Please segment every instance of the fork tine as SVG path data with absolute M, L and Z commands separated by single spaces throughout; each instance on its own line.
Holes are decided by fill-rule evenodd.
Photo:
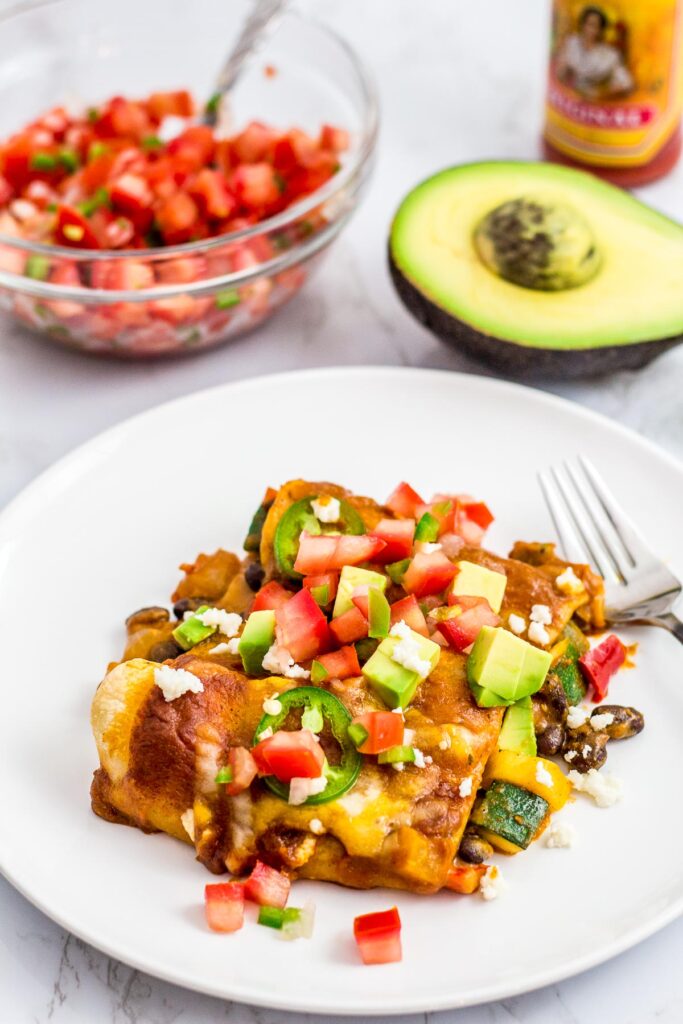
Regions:
M 626 582 L 628 577 L 632 572 L 632 560 L 610 520 L 606 515 L 601 503 L 593 491 L 591 482 L 565 461 L 565 472 L 581 502 L 591 526 L 611 563 L 621 581 Z
M 569 562 L 584 563 L 590 560 L 587 550 L 576 530 L 573 522 L 566 510 L 564 502 L 558 495 L 556 486 L 549 474 L 540 472 L 537 477 L 550 515 L 561 544 L 564 556 Z
M 601 506 L 607 519 L 612 526 L 634 569 L 638 562 L 644 560 L 657 560 L 655 555 L 645 542 L 629 518 L 609 490 L 598 472 L 590 460 L 582 455 L 578 457 L 585 474 L 592 487 L 597 499 Z
M 621 582 L 622 578 L 620 573 L 602 544 L 594 528 L 592 521 L 586 514 L 580 501 L 563 479 L 557 467 L 552 467 L 551 472 L 559 493 L 589 556 L 588 560 L 604 579 L 610 574 Z

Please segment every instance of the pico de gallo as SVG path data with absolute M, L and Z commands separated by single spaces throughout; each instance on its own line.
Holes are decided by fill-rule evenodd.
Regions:
M 75 114 L 60 106 L 50 110 L 0 145 L 0 236 L 74 250 L 74 260 L 0 245 L 0 270 L 60 286 L 131 291 L 177 285 L 178 294 L 136 302 L 95 305 L 57 298 L 35 303 L 29 295 L 19 295 L 13 311 L 31 324 L 95 350 L 108 348 L 136 354 L 212 343 L 233 321 L 241 330 L 259 320 L 301 287 L 305 273 L 296 265 L 275 276 L 208 296 L 183 293 L 182 285 L 252 269 L 312 236 L 328 223 L 324 212 L 318 207 L 280 229 L 229 245 L 228 236 L 273 218 L 326 184 L 339 169 L 341 156 L 350 144 L 347 130 L 324 124 L 315 137 L 296 127 L 284 131 L 254 120 L 229 137 L 197 120 L 197 105 L 188 90 L 177 90 L 132 100 L 119 95 Z M 227 246 L 165 257 L 166 248 L 225 236 Z M 135 258 L 84 262 L 84 250 L 120 253 L 136 250 Z
M 606 702 L 610 682 L 625 661 L 626 649 L 614 634 L 590 644 L 588 634 L 604 628 L 603 580 L 588 566 L 563 562 L 550 544 L 516 543 L 506 559 L 482 546 L 494 516 L 485 502 L 463 493 L 437 493 L 428 500 L 404 481 L 380 504 L 334 485 L 296 480 L 266 491 L 246 533 L 244 559 L 221 549 L 182 567 L 185 575 L 173 595 L 175 621 L 164 608 L 146 607 L 129 618 L 125 659 L 104 680 L 109 708 L 116 692 L 110 676 L 130 678 L 136 734 L 145 751 L 144 722 L 154 722 L 150 744 L 169 764 L 158 729 L 164 702 L 178 702 L 168 743 L 198 731 L 195 800 L 179 817 L 199 860 L 215 871 L 229 869 L 235 880 L 205 887 L 206 918 L 212 931 L 237 932 L 245 921 L 245 901 L 258 905 L 258 923 L 291 939 L 311 936 L 313 906 L 289 906 L 291 883 L 297 877 L 331 880 L 357 888 L 384 886 L 426 893 L 442 890 L 493 899 L 504 886 L 499 866 L 488 863 L 494 852 L 515 856 L 543 837 L 546 847 L 571 845 L 571 826 L 554 819 L 576 788 L 606 807 L 618 798 L 617 780 L 600 776 L 609 742 L 638 734 L 644 719 L 636 709 Z M 401 919 L 396 907 L 355 917 L 353 933 L 361 962 L 372 966 L 402 959 Z M 142 828 L 156 795 L 144 793 L 144 812 L 132 804 L 124 774 L 120 796 L 112 779 L 105 779 L 107 808 Z

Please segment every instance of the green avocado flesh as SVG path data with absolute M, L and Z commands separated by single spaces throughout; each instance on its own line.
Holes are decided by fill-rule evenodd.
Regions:
M 587 173 L 548 163 L 493 162 L 450 167 L 420 184 L 402 201 L 393 221 L 389 245 L 391 272 L 401 297 L 416 316 L 439 335 L 495 361 L 498 348 L 518 353 L 523 349 L 568 354 L 654 343 L 648 356 L 622 355 L 621 361 L 638 366 L 683 336 L 683 228 L 623 191 Z M 612 355 L 610 366 L 618 366 L 620 357 Z M 591 365 L 581 360 L 582 372 Z

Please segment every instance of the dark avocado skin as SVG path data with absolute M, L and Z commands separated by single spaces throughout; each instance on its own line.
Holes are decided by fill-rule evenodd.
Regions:
M 445 342 L 507 375 L 516 377 L 573 378 L 596 376 L 616 371 L 640 369 L 683 341 L 683 334 L 671 338 L 584 349 L 557 349 L 526 346 L 492 337 L 457 319 L 434 303 L 409 281 L 395 262 L 389 244 L 388 257 L 390 274 L 400 299 L 417 320 Z

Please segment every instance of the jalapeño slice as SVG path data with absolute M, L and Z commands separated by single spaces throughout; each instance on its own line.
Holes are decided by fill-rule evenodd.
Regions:
M 281 573 L 293 579 L 302 579 L 301 574 L 295 571 L 293 567 L 297 557 L 300 535 L 303 530 L 315 535 L 340 533 L 358 535 L 366 533 L 364 522 L 357 511 L 344 500 L 340 500 L 340 516 L 338 522 L 326 524 L 321 523 L 314 515 L 311 502 L 320 496 L 314 494 L 292 504 L 283 515 L 277 526 L 274 539 L 274 550 L 276 562 Z
M 359 774 L 363 759 L 349 735 L 348 728 L 352 721 L 351 716 L 342 702 L 328 691 L 312 686 L 302 686 L 279 694 L 278 699 L 283 709 L 276 715 L 265 714 L 258 724 L 253 743 L 258 743 L 260 734 L 269 727 L 274 733 L 281 729 L 289 714 L 294 709 L 300 708 L 309 721 L 321 715 L 323 728 L 327 726 L 342 751 L 339 764 L 331 765 L 326 762 L 324 772 L 327 782 L 326 788 L 320 793 L 307 798 L 303 806 L 323 804 L 340 797 L 353 786 Z M 266 776 L 262 780 L 271 791 L 286 801 L 289 795 L 289 786 L 273 776 Z

